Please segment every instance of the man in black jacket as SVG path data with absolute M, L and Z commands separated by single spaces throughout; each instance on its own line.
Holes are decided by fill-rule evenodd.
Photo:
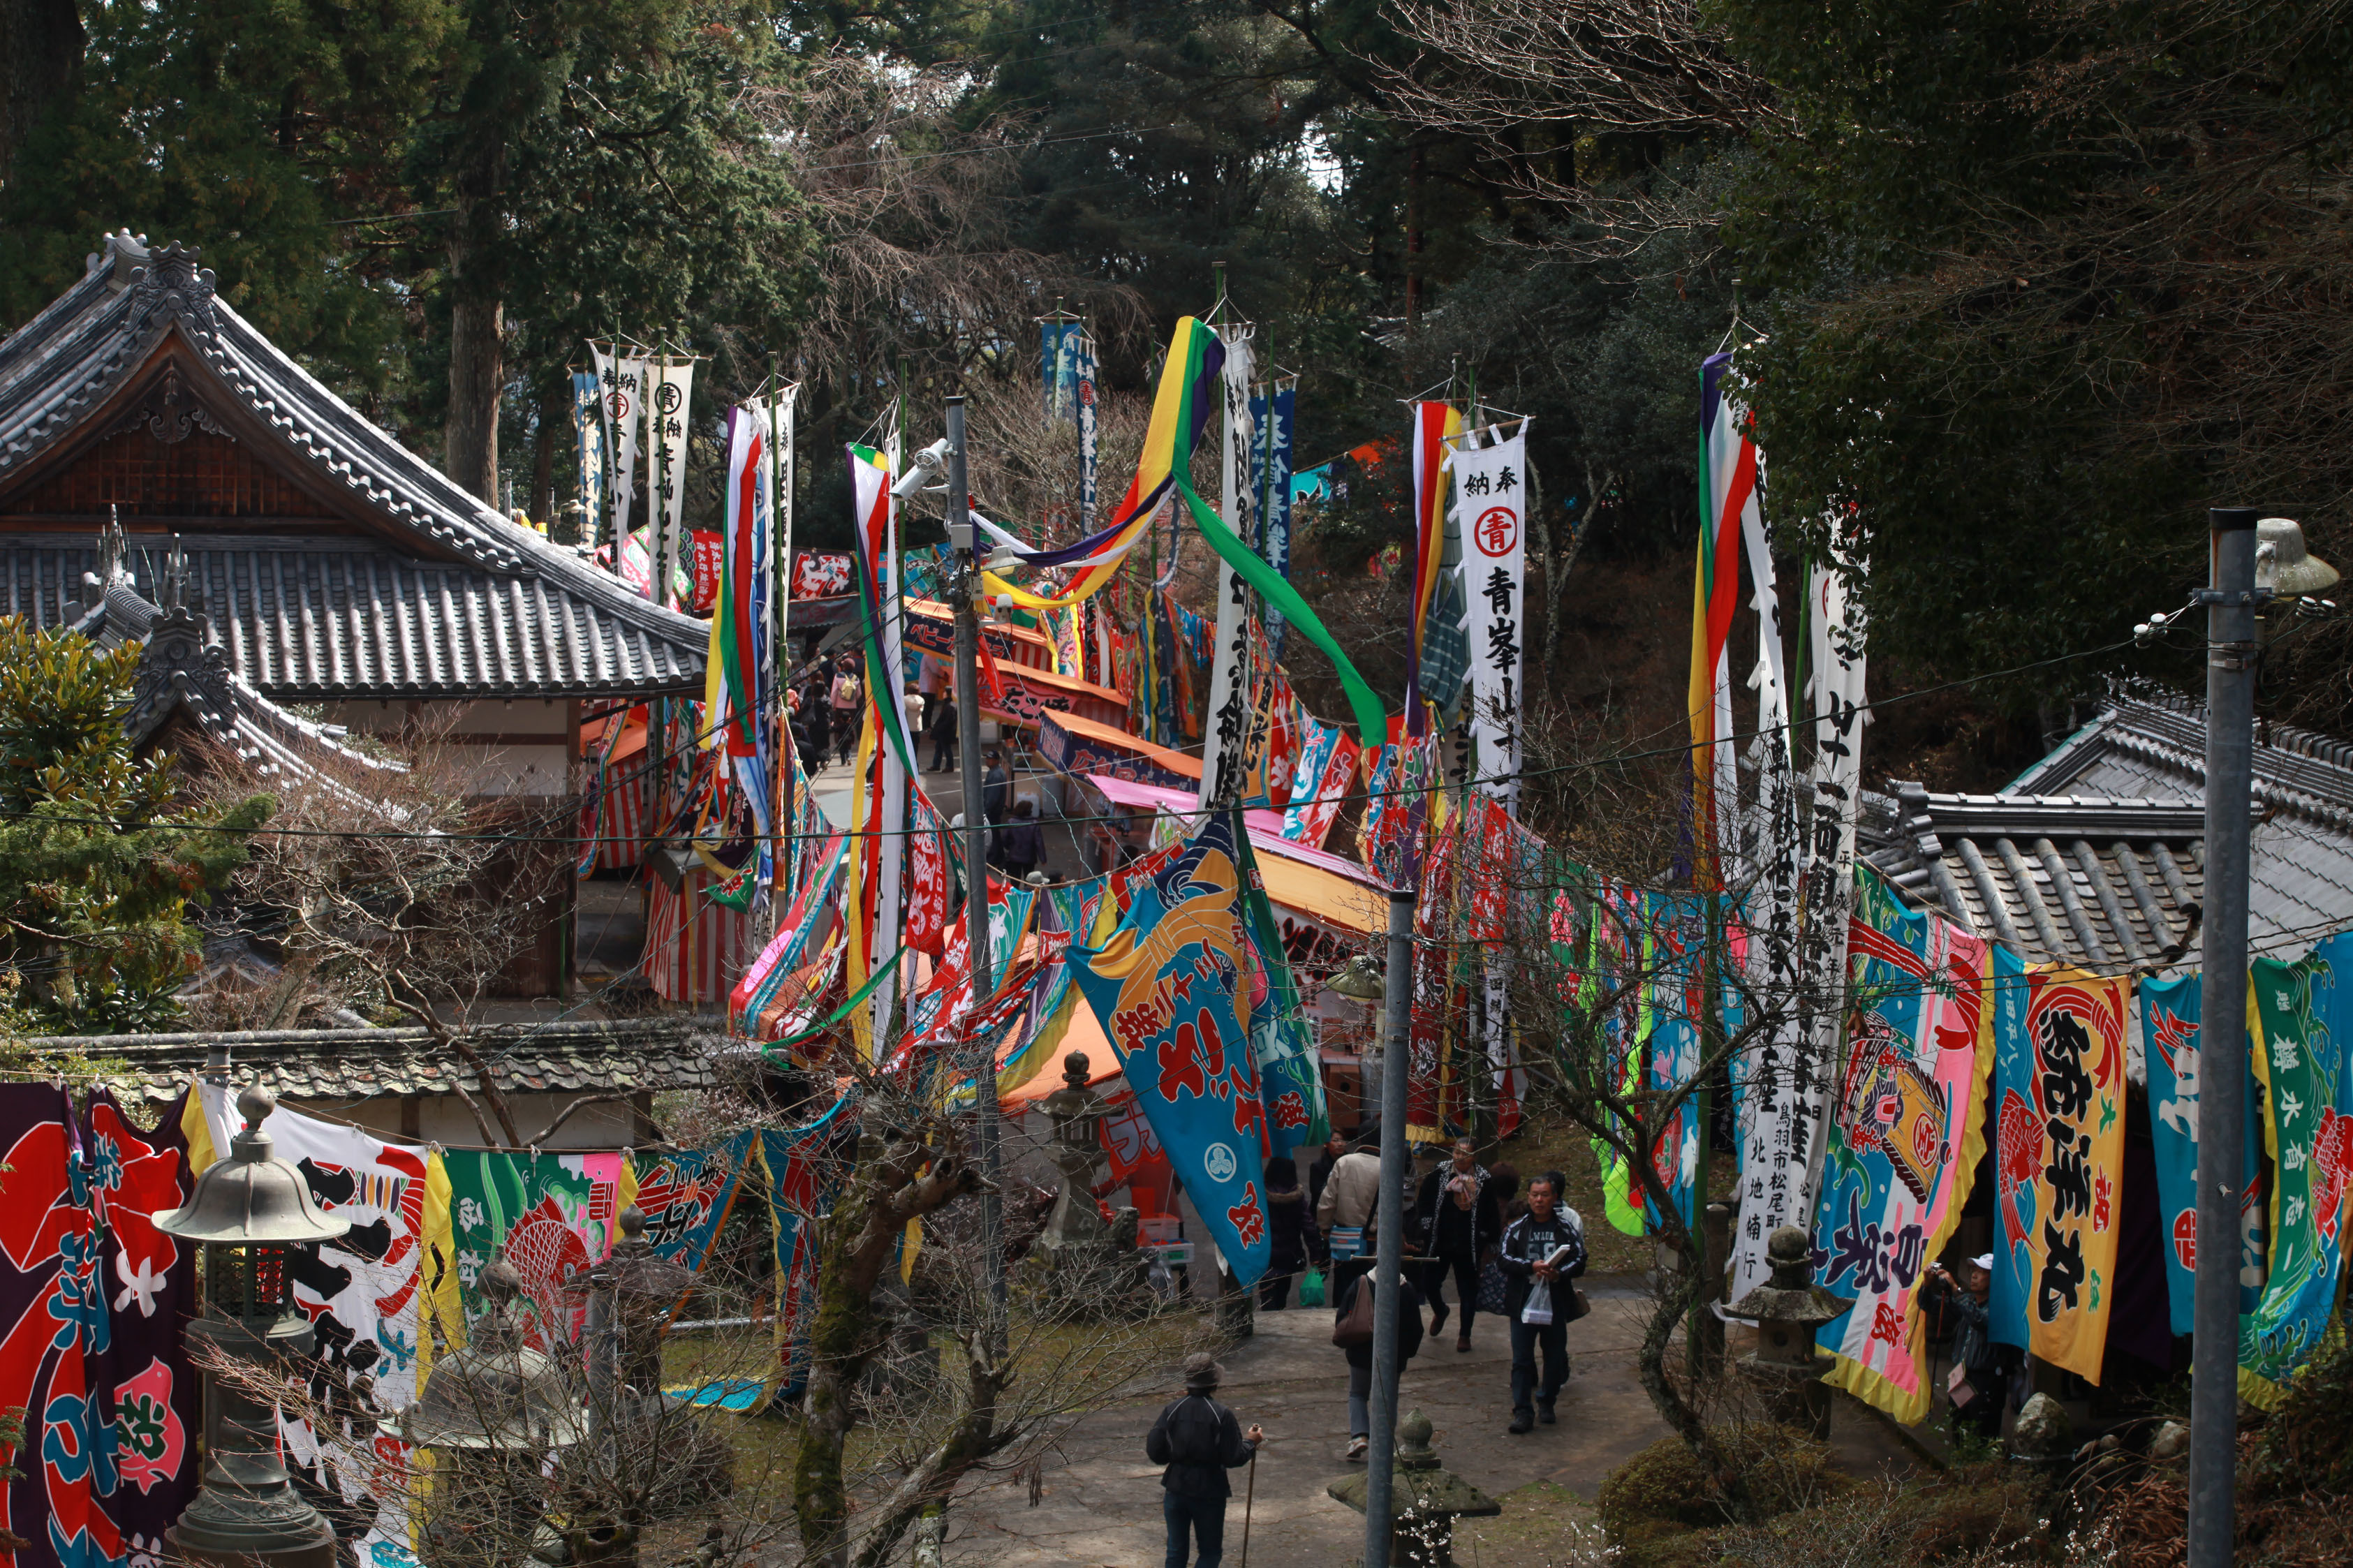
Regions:
M 1167 1568 L 1186 1568 L 1188 1531 L 1198 1549 L 1197 1568 L 1219 1568 L 1224 1521 L 1230 1486 L 1224 1471 L 1248 1464 L 1265 1437 L 1261 1427 L 1254 1424 L 1244 1433 L 1234 1412 L 1210 1396 L 1222 1379 L 1222 1368 L 1208 1353 L 1197 1352 L 1186 1358 L 1184 1396 L 1164 1408 L 1145 1440 L 1148 1459 L 1166 1466 L 1163 1478 Z
M 1572 1280 L 1585 1271 L 1586 1257 L 1581 1229 L 1558 1205 L 1564 1179 L 1559 1172 L 1549 1172 L 1530 1181 L 1527 1194 L 1529 1211 L 1505 1229 L 1497 1262 L 1507 1279 L 1506 1310 L 1511 1321 L 1513 1415 L 1508 1430 L 1516 1436 L 1530 1431 L 1536 1421 L 1555 1424 L 1555 1399 L 1569 1375 L 1564 1330 L 1574 1303 Z M 1544 1364 L 1541 1384 L 1537 1376 L 1537 1352 L 1541 1346 Z M 1534 1297 L 1536 1312 L 1527 1310 Z M 1525 1321 L 1533 1314 L 1542 1321 Z

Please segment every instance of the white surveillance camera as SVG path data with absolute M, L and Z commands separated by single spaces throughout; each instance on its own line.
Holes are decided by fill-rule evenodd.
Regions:
M 893 485 L 893 493 L 899 500 L 909 500 L 931 486 L 931 481 L 939 476 L 953 450 L 948 439 L 944 437 L 911 455 L 909 470 Z

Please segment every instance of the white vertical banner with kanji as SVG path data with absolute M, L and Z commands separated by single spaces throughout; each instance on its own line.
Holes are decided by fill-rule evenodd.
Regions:
M 1864 611 L 1849 576 L 1861 577 L 1865 563 L 1850 553 L 1856 528 L 1851 518 L 1831 524 L 1830 561 L 1815 564 L 1809 579 L 1807 616 L 1815 753 L 1810 799 L 1804 803 L 1807 865 L 1803 903 L 1800 1005 L 1807 1012 L 1812 1048 L 1797 1062 L 1792 1095 L 1807 1124 L 1804 1136 L 1791 1135 L 1791 1152 L 1806 1155 L 1808 1201 L 1819 1191 L 1825 1141 L 1821 1134 L 1831 1080 L 1837 1071 L 1846 978 L 1848 922 L 1852 904 L 1863 729 L 1866 723 Z
M 1809 1158 L 1821 1127 L 1827 1076 L 1807 1061 L 1814 1022 L 1801 993 L 1804 974 L 1799 921 L 1805 865 L 1806 824 L 1792 759 L 1783 634 L 1769 536 L 1757 506 L 1743 511 L 1742 535 L 1759 624 L 1757 659 L 1749 680 L 1757 696 L 1756 733 L 1751 749 L 1757 779 L 1755 809 L 1745 816 L 1737 858 L 1756 870 L 1745 911 L 1744 941 L 1732 943 L 1748 991 L 1773 1013 L 1757 1020 L 1760 1034 L 1736 1053 L 1729 1068 L 1736 1089 L 1739 1187 L 1729 1300 L 1737 1300 L 1770 1278 L 1766 1248 L 1775 1228 L 1810 1226 L 1816 1196 Z
M 610 525 L 607 531 L 613 552 L 613 571 L 620 573 L 643 426 L 643 395 L 649 362 L 591 346 L 600 384 L 610 503 Z
M 1250 643 L 1247 582 L 1232 564 L 1221 562 L 1218 571 L 1219 591 L 1210 665 L 1209 705 L 1205 727 L 1200 805 L 1240 800 L 1249 728 L 1252 710 Z M 1222 518 L 1239 540 L 1250 539 L 1252 507 L 1246 464 L 1252 431 L 1250 384 L 1254 363 L 1246 328 L 1220 329 L 1225 353 L 1222 379 Z
M 1477 752 L 1476 778 L 1515 816 L 1523 747 L 1525 689 L 1525 437 L 1531 421 L 1524 418 L 1507 438 L 1497 425 L 1464 434 L 1454 448 L 1452 462 L 1462 543 L 1462 584 L 1468 603 L 1469 659 L 1472 687 L 1471 730 Z
M 693 359 L 673 361 L 666 357 L 658 365 L 648 402 L 652 458 L 653 502 L 649 510 L 657 521 L 657 544 L 652 596 L 658 604 L 673 605 L 677 577 L 689 560 L 682 516 Z

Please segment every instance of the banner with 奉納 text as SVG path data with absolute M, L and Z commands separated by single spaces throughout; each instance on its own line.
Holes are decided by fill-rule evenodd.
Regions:
M 1526 433 L 1531 421 L 1524 420 L 1508 438 L 1494 429 L 1465 435 L 1453 450 L 1452 462 L 1461 526 L 1463 585 L 1467 595 L 1472 705 L 1469 724 L 1477 750 L 1475 775 L 1516 816 L 1523 741 L 1526 616 L 1525 613 Z M 1490 443 L 1472 446 L 1483 433 Z
M 1927 1415 L 1933 1396 L 1918 1291 L 1926 1266 L 1936 1259 L 1958 1224 L 1985 1143 L 1982 1102 L 1993 1062 L 1986 943 L 1937 914 L 1911 910 L 1876 873 L 1860 876 L 1849 933 L 1847 1052 L 1831 1098 L 1820 1214 L 1815 1228 L 1816 1283 L 1854 1301 L 1849 1310 L 1820 1330 L 1816 1340 L 1837 1358 L 1825 1380 L 1910 1426 Z M 1743 1162 L 1742 1208 L 1789 1182 L 1791 1159 Z
M 1192 838 L 1148 879 L 1133 886 L 1124 920 L 1101 945 L 1076 949 L 1075 978 L 1221 1256 L 1243 1289 L 1265 1271 L 1271 1253 L 1262 1176 L 1262 1108 L 1246 1019 L 1250 998 L 1239 993 L 1245 971 L 1241 869 L 1234 841 L 1235 813 L 1211 813 Z
M 2346 1055 L 2353 1035 L 2353 933 L 2338 933 L 2295 963 L 2259 958 L 2252 965 L 2251 990 L 2262 1021 L 2254 1060 L 2264 1089 L 2265 1143 L 2274 1173 L 2269 1207 L 2270 1264 L 2261 1300 L 2239 1324 L 2239 1392 L 2249 1403 L 2276 1410 L 2287 1385 L 2331 1329 L 2343 1257 L 2342 1222 L 2353 1166 L 2353 1084 Z
M 1989 1335 L 2095 1384 L 2100 1383 L 2119 1242 L 2125 1143 L 2126 1030 L 2132 982 L 2055 967 L 2031 969 L 2009 949 L 1997 947 L 1993 963 L 1995 1234 Z

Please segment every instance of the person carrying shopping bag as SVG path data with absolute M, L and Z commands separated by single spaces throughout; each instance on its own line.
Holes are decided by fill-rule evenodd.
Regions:
M 1365 1459 L 1369 1445 L 1369 1413 L 1374 1343 L 1374 1260 L 1366 1256 L 1334 1263 L 1335 1344 L 1342 1347 L 1350 1370 L 1347 1402 L 1351 1436 L 1345 1458 L 1352 1463 Z M 1423 1336 L 1420 1296 L 1402 1269 L 1396 1338 L 1399 1373 L 1420 1347 Z
M 1566 1324 L 1583 1313 L 1582 1299 L 1572 1282 L 1585 1271 L 1587 1260 L 1580 1222 L 1559 1204 L 1564 1179 L 1559 1172 L 1547 1172 L 1527 1184 L 1527 1212 L 1506 1228 L 1497 1260 L 1508 1283 L 1504 1307 L 1511 1321 L 1513 1416 L 1507 1430 L 1515 1436 L 1528 1433 L 1537 1422 L 1555 1424 L 1555 1400 L 1570 1373 L 1565 1336 Z M 1542 1376 L 1538 1374 L 1538 1353 L 1542 1354 Z

